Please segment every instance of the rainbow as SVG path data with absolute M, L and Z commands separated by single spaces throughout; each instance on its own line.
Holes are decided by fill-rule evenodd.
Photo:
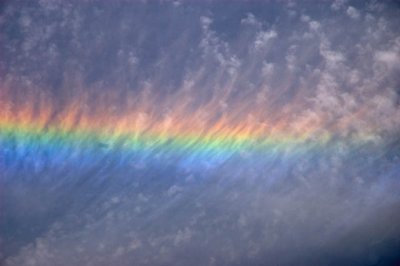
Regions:
M 96 157 L 106 154 L 117 154 L 121 159 L 138 161 L 150 159 L 178 161 L 185 165 L 218 165 L 233 157 L 255 154 L 262 157 L 266 157 L 278 154 L 299 154 L 324 147 L 331 141 L 333 134 L 323 130 L 320 125 L 306 123 L 295 128 L 291 127 L 292 123 L 286 119 L 271 121 L 259 119 L 254 119 L 254 115 L 238 119 L 236 115 L 225 115 L 215 118 L 204 110 L 200 110 L 190 113 L 174 110 L 167 115 L 159 115 L 142 106 L 134 109 L 115 112 L 104 111 L 99 108 L 90 112 L 84 110 L 82 102 L 73 102 L 58 110 L 48 101 L 29 100 L 22 104 L 15 106 L 9 96 L 3 94 L 1 103 L 3 107 L 0 116 L 0 142 L 3 156 L 9 165 L 18 161 L 26 161 L 30 158 L 35 161 L 50 160 L 57 164 L 64 164 L 73 158 L 77 162 L 82 162 L 84 157 L 89 161 Z M 363 143 L 362 137 L 352 142 Z

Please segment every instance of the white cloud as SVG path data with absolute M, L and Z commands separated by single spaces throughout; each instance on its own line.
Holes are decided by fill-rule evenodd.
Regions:
M 303 15 L 305 14 L 301 15 L 300 20 L 303 22 L 308 22 L 312 19 L 307 15 Z
M 400 66 L 400 55 L 399 53 L 395 51 L 390 50 L 388 51 L 377 51 L 375 54 L 375 60 L 385 63 L 388 67 Z
M 272 30 L 268 31 L 263 31 L 258 33 L 256 39 L 254 43 L 255 48 L 258 49 L 265 47 L 270 41 L 276 38 L 277 38 L 278 35 L 276 31 L 275 30 Z
M 309 24 L 310 29 L 315 30 L 313 31 L 318 31 L 321 27 L 321 23 L 318 22 L 314 20 L 312 21 L 310 21 Z
M 186 227 L 185 229 L 181 230 L 178 231 L 174 238 L 174 245 L 180 245 L 186 242 L 190 241 L 190 240 L 192 237 L 193 233 L 190 229 Z
M 170 187 L 167 192 L 167 195 L 171 197 L 172 196 L 174 196 L 182 192 L 183 191 L 183 187 L 175 185 L 174 185 Z
M 249 13 L 248 13 L 246 17 L 247 18 L 245 18 L 241 20 L 241 24 L 253 25 L 254 26 L 260 27 L 262 25 L 260 21 L 258 20 L 257 19 L 254 15 L 255 14 Z
M 355 8 L 351 6 L 349 6 L 346 11 L 347 15 L 353 19 L 358 19 L 360 16 L 360 12 Z
M 274 65 L 273 63 L 263 62 L 262 71 L 262 75 L 268 77 L 270 77 L 273 73 L 274 69 Z
M 331 8 L 336 11 L 340 10 L 348 1 L 349 0 L 336 0 L 331 4 Z
M 204 27 L 202 28 L 208 28 L 211 24 L 214 21 L 209 17 L 205 16 L 201 16 L 203 17 L 200 17 L 200 21 L 202 26 Z

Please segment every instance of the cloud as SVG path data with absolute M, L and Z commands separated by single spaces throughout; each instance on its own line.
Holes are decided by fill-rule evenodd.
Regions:
M 394 51 L 378 51 L 375 53 L 375 57 L 376 61 L 379 61 L 385 63 L 387 66 L 392 67 L 398 67 L 400 63 L 400 58 L 399 53 L 398 53 Z
M 399 242 L 399 165 L 398 138 L 400 130 L 399 81 L 399 12 L 394 4 L 370 2 L 349 6 L 350 2 L 338 0 L 318 6 L 291 1 L 289 14 L 286 3 L 272 3 L 264 9 L 249 3 L 224 6 L 212 1 L 200 4 L 181 1 L 165 1 L 150 3 L 117 2 L 111 5 L 96 0 L 74 5 L 67 1 L 40 1 L 27 5 L 18 1 L 6 3 L 1 11 L 0 106 L 0 121 L 15 121 L 15 126 L 34 124 L 39 133 L 50 129 L 53 124 L 64 123 L 66 137 L 47 150 L 32 136 L 25 142 L 6 144 L 0 131 L 0 163 L 1 206 L 6 218 L 0 218 L 1 263 L 8 266 L 39 265 L 168 265 L 263 265 L 267 263 L 283 265 L 363 265 L 384 264 L 396 259 Z M 69 133 L 92 127 L 109 138 L 90 150 L 83 149 L 85 141 L 67 146 Z M 134 139 L 143 134 L 151 139 L 153 130 L 159 132 L 168 149 L 155 145 L 142 154 L 139 145 L 132 150 L 126 149 Z M 226 141 L 236 137 L 240 141 L 224 149 Z M 53 143 L 55 137 L 50 134 L 42 143 Z M 250 145 L 241 145 L 249 136 L 255 136 Z M 207 145 L 197 139 L 215 141 Z
M 360 16 L 360 14 L 357 9 L 351 6 L 349 6 L 346 11 L 347 15 L 353 19 L 358 19 Z
M 336 0 L 332 3 L 331 8 L 336 11 L 341 9 L 348 1 L 346 0 Z
M 246 13 L 246 18 L 242 19 L 241 22 L 243 24 L 251 25 L 254 26 L 261 27 L 261 22 L 258 20 L 257 19 L 254 15 L 255 14 L 249 13 L 247 15 Z
M 258 49 L 265 47 L 271 40 L 275 39 L 278 35 L 276 31 L 272 30 L 268 31 L 263 31 L 258 33 L 256 39 L 254 43 L 255 48 Z

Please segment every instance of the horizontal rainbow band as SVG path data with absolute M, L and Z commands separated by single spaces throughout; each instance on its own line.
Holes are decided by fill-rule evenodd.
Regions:
M 20 161 L 26 161 L 31 157 L 38 157 L 42 154 L 41 160 L 48 160 L 62 163 L 72 159 L 78 162 L 86 155 L 88 162 L 95 157 L 100 157 L 106 154 L 117 154 L 120 161 L 149 159 L 162 161 L 167 160 L 190 167 L 203 164 L 218 165 L 235 156 L 245 156 L 249 154 L 255 154 L 260 158 L 268 158 L 280 154 L 297 156 L 316 149 L 320 149 L 330 143 L 335 132 L 330 133 L 318 124 L 308 124 L 300 125 L 297 130 L 292 130 L 289 121 L 274 121 L 259 123 L 254 120 L 241 119 L 234 116 L 211 119 L 214 110 L 209 110 L 209 115 L 205 121 L 198 119 L 198 113 L 190 114 L 179 111 L 172 112 L 168 118 L 148 115 L 143 120 L 143 113 L 140 109 L 122 112 L 117 115 L 99 111 L 89 114 L 83 112 L 78 104 L 72 104 L 57 112 L 44 102 L 35 106 L 35 101 L 24 101 L 28 103 L 12 111 L 12 101 L 3 95 L 0 104 L 5 107 L 0 114 L 0 144 L 2 156 L 7 158 L 8 165 Z M 363 144 L 367 138 L 359 138 L 346 140 L 353 144 Z
M 59 143 L 74 145 L 79 144 L 82 148 L 94 145 L 101 145 L 110 149 L 114 148 L 130 150 L 142 150 L 146 149 L 150 150 L 160 148 L 167 148 L 176 151 L 188 151 L 196 153 L 234 153 L 239 151 L 248 149 L 261 150 L 276 148 L 283 148 L 301 144 L 305 142 L 306 138 L 284 137 L 271 136 L 263 139 L 259 138 L 228 136 L 229 137 L 219 136 L 185 135 L 178 135 L 170 136 L 167 134 L 159 134 L 152 132 L 141 132 L 136 134 L 126 133 L 110 134 L 86 130 L 64 130 L 50 127 L 46 129 L 39 129 L 34 127 L 14 125 L 0 123 L 0 134 L 3 140 L 13 138 L 18 141 L 29 143 L 33 142 L 38 145 L 52 145 Z
M 138 132 L 108 132 L 74 128 L 66 130 L 55 126 L 39 127 L 32 123 L 6 123 L 0 121 L 0 145 L 7 148 L 12 157 L 9 161 L 25 158 L 29 155 L 34 156 L 44 151 L 54 160 L 58 157 L 60 161 L 71 159 L 72 154 L 78 159 L 88 153 L 91 157 L 106 153 L 117 153 L 126 157 L 136 158 L 137 160 L 151 157 L 172 158 L 184 165 L 198 165 L 206 163 L 213 165 L 222 163 L 232 157 L 248 152 L 260 153 L 265 155 L 287 151 L 304 151 L 323 144 L 328 138 L 311 142 L 304 137 L 286 137 L 278 136 L 254 137 L 250 134 L 245 137 L 233 134 L 225 136 L 216 132 L 212 134 L 178 134 L 168 135 L 168 132 L 158 133 L 150 130 Z

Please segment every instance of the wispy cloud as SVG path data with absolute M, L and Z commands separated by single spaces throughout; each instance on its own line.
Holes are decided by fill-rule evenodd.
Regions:
M 302 2 L 237 3 L 169 1 L 150 2 L 116 1 L 42 1 L 6 1 L 0 9 L 0 218 L 0 262 L 6 265 L 209 265 L 294 265 L 382 264 L 394 262 L 399 245 L 399 159 L 400 109 L 399 100 L 400 64 L 399 9 L 395 3 L 369 1 L 365 3 L 339 0 L 319 5 Z

